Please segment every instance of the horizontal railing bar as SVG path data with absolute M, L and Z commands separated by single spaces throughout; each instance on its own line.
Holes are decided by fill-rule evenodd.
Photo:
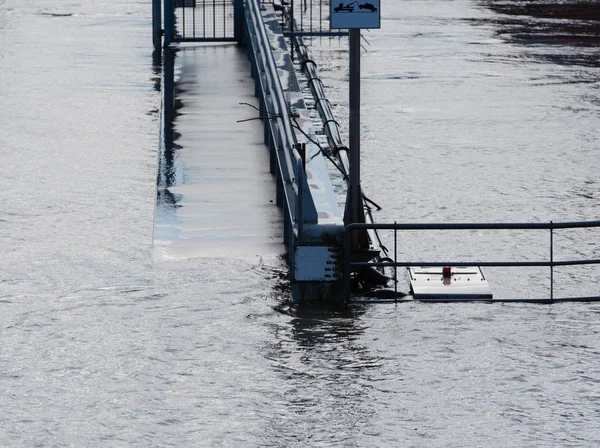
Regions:
M 561 261 L 553 261 L 552 264 L 554 266 L 566 266 L 585 265 L 596 264 L 600 264 L 600 259 L 591 259 L 589 260 L 583 260 Z
M 347 32 L 306 32 L 299 31 L 295 32 L 283 32 L 283 37 L 294 37 L 298 36 L 303 37 L 346 37 L 350 34 Z
M 480 303 L 520 303 L 543 304 L 548 304 L 572 302 L 596 302 L 600 301 L 600 296 L 586 296 L 581 297 L 547 298 L 520 298 L 476 299 L 424 299 L 404 298 L 396 299 L 392 298 L 370 299 L 354 299 L 350 300 L 349 304 L 374 304 L 372 303 L 383 304 L 412 303 L 416 302 L 447 303 L 471 303 L 475 302 Z
M 179 38 L 175 37 L 173 40 L 174 42 L 183 43 L 191 43 L 214 42 L 235 42 L 238 40 L 237 39 L 233 37 L 215 38 Z
M 534 261 L 530 262 L 350 262 L 350 267 L 442 267 L 446 266 L 461 267 L 539 267 L 562 266 L 600 264 L 600 259 L 593 259 L 589 260 L 555 261 L 551 263 L 550 261 L 538 262 Z
M 391 230 L 488 230 L 502 230 L 519 229 L 523 230 L 530 229 L 548 229 L 591 228 L 600 227 L 600 221 L 586 221 L 582 222 L 563 222 L 541 223 L 399 223 L 395 224 L 379 223 L 368 224 L 362 223 L 357 223 L 346 225 L 346 230 L 362 229 Z
M 283 181 L 283 190 L 286 197 L 287 209 L 291 224 L 296 234 L 299 230 L 303 223 L 298 209 L 301 196 L 302 180 L 302 173 L 297 172 L 302 160 L 298 153 L 293 149 L 297 141 L 288 114 L 286 99 L 281 86 L 281 81 L 277 72 L 277 66 L 270 45 L 265 25 L 260 12 L 258 0 L 248 0 L 246 4 L 247 8 L 246 16 L 253 25 L 247 32 L 258 49 L 258 53 L 255 57 L 257 64 L 259 83 L 265 83 L 262 89 L 265 97 L 265 105 L 271 117 L 264 118 L 278 123 L 277 146 L 275 153 L 279 170 Z

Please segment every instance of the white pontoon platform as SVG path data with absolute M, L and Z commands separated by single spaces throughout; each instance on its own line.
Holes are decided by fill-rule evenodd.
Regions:
M 440 266 L 438 267 L 409 267 L 408 269 L 413 297 L 416 300 L 471 300 L 492 299 L 493 297 L 488 283 L 479 267 L 466 267 Z

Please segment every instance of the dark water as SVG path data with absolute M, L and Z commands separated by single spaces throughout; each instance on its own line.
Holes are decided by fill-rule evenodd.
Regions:
M 544 306 L 510 305 L 439 305 L 365 306 L 347 310 L 310 310 L 289 306 L 279 262 L 235 257 L 162 259 L 153 249 L 158 137 L 159 76 L 151 55 L 150 4 L 140 1 L 77 2 L 0 0 L 0 151 L 2 155 L 0 231 L 0 295 L 2 339 L 0 347 L 0 446 L 407 446 L 418 447 L 548 446 L 590 447 L 600 443 L 599 305 L 587 304 Z M 595 3 L 574 3 L 567 15 L 559 5 L 535 9 L 532 2 L 430 1 L 396 2 L 385 11 L 382 30 L 366 35 L 371 44 L 363 58 L 365 187 L 385 208 L 378 220 L 528 220 L 597 219 L 598 210 L 598 45 L 598 23 L 576 15 L 594 11 Z M 341 118 L 344 114 L 343 58 L 336 56 L 321 65 Z M 497 280 L 495 290 L 525 294 L 543 293 L 543 274 Z M 430 255 L 420 251 L 455 247 L 447 237 L 438 242 L 405 238 L 402 245 L 407 254 Z M 529 241 L 529 237 L 493 236 L 488 247 L 507 253 Z M 564 242 L 573 251 L 598 251 L 596 235 Z M 579 274 L 569 274 L 576 294 L 597 288 L 597 272 L 578 287 Z M 340 47 L 324 46 L 322 53 L 341 55 Z

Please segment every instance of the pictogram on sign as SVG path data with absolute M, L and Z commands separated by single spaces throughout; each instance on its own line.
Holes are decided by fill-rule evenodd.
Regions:
M 376 28 L 380 28 L 380 0 L 368 0 L 346 1 L 331 0 L 330 20 L 332 29 Z

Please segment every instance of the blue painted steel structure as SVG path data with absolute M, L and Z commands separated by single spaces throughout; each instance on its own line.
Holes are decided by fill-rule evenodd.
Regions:
M 152 0 L 152 5 L 153 39 L 153 44 L 156 51 L 160 48 L 162 41 L 162 5 L 161 7 L 162 0 Z
M 341 270 L 343 222 L 324 161 L 319 147 L 313 143 L 315 134 L 310 121 L 280 25 L 280 18 L 273 12 L 262 10 L 256 0 L 248 0 L 245 6 L 245 42 L 247 46 L 261 111 L 264 121 L 265 142 L 271 154 L 271 167 L 277 178 L 277 202 L 284 210 L 284 238 L 288 251 L 293 296 L 295 300 L 338 299 L 341 293 Z M 304 147 L 304 158 L 298 151 Z

